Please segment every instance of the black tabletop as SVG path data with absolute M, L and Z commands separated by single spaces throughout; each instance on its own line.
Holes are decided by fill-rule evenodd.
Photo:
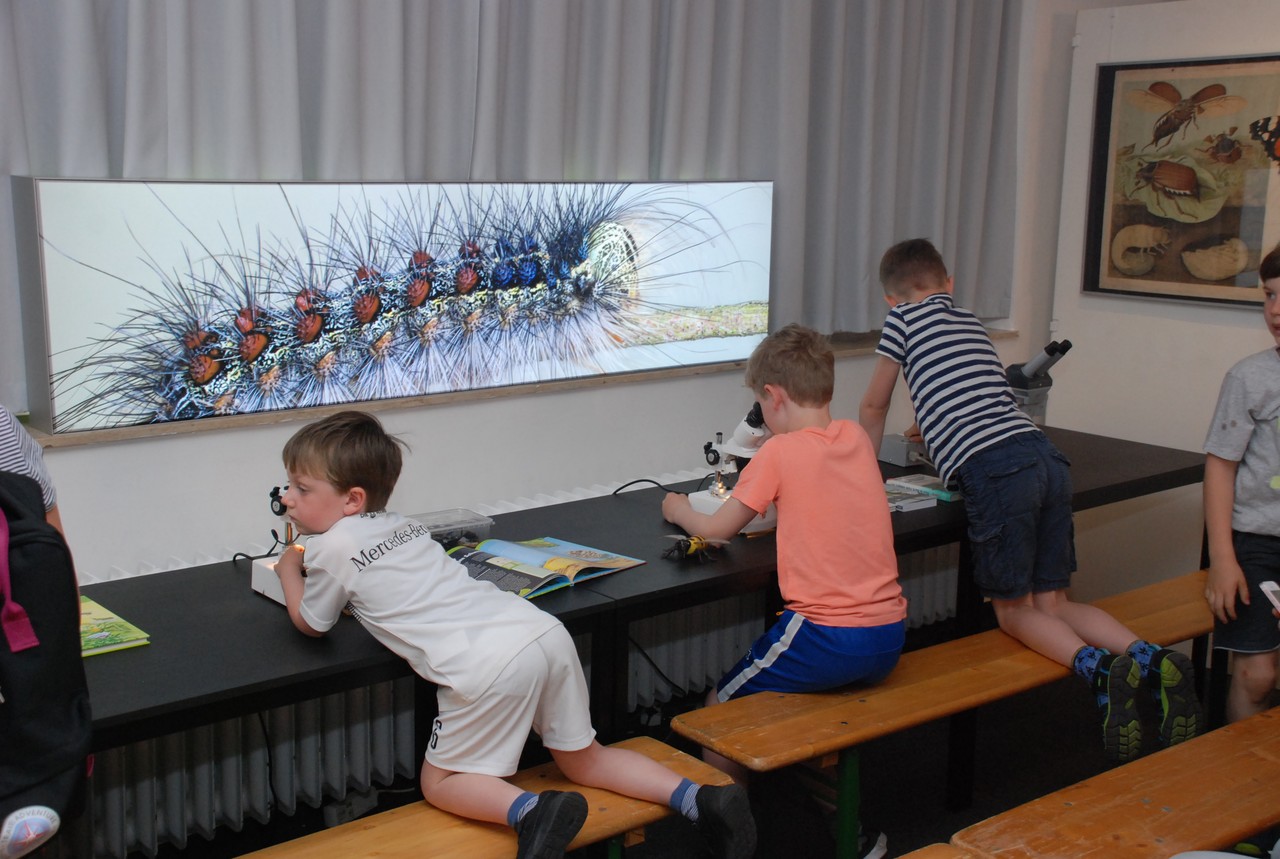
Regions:
M 737 536 L 718 551 L 715 562 L 663 559 L 662 554 L 682 532 L 662 519 L 661 505 L 666 489 L 645 488 L 612 495 L 498 515 L 495 520 L 494 536 L 515 540 L 553 536 L 646 560 L 647 566 L 583 582 L 577 589 L 587 589 L 616 601 L 618 609 L 630 616 L 654 614 L 719 597 L 759 589 L 774 581 L 777 546 L 771 533 L 756 537 Z M 1046 428 L 1046 434 L 1072 462 L 1073 508 L 1081 510 L 1202 481 L 1204 454 L 1055 428 Z M 939 503 L 933 507 L 892 514 L 896 550 L 900 554 L 958 542 L 966 524 L 963 503 Z M 921 467 L 903 468 L 881 463 L 884 477 L 922 471 Z M 698 488 L 695 482 L 670 488 L 686 492 Z
M 1082 510 L 1202 482 L 1205 459 L 1204 453 L 1106 437 L 1083 432 L 1045 427 L 1045 432 L 1054 444 L 1070 459 L 1073 488 L 1073 509 Z
M 150 634 L 150 645 L 91 656 L 85 662 L 94 719 L 94 747 L 101 749 L 408 675 L 408 664 L 381 645 L 354 620 L 344 617 L 325 637 L 307 637 L 294 628 L 283 607 L 250 590 L 248 561 L 228 562 L 84 586 L 81 592 Z M 559 616 L 571 630 L 610 604 L 608 599 L 582 590 L 567 590 L 539 597 L 538 606 Z
M 321 639 L 308 638 L 295 630 L 281 607 L 250 590 L 248 562 L 225 562 L 201 567 L 84 586 L 84 593 L 151 634 L 151 645 L 91 657 L 85 661 L 94 713 L 95 747 L 101 749 L 409 674 L 405 663 L 382 647 L 354 621 L 344 620 Z M 735 593 L 767 588 L 774 581 L 775 545 L 772 535 L 734 539 L 711 564 L 663 559 L 678 530 L 663 521 L 660 509 L 663 490 L 654 488 L 499 515 L 492 536 L 517 540 L 553 536 L 646 560 L 645 566 L 598 578 L 537 598 L 536 605 L 562 619 L 573 632 L 599 633 L 606 626 Z M 1203 454 L 1051 428 L 1049 435 L 1071 460 L 1077 510 L 1199 482 L 1203 473 Z M 963 534 L 964 515 L 961 503 L 893 514 L 896 547 L 902 552 L 954 542 Z M 619 671 L 619 666 L 593 665 L 593 671 Z M 886 475 L 904 471 L 885 465 Z

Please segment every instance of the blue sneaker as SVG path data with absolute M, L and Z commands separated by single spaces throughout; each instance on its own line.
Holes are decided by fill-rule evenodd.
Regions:
M 1190 659 L 1181 653 L 1170 649 L 1161 649 L 1152 656 L 1148 679 L 1160 708 L 1159 741 L 1162 747 L 1175 745 L 1197 736 L 1204 720 L 1201 704 L 1195 693 L 1194 682 L 1194 669 Z
M 1093 686 L 1103 718 L 1103 746 L 1107 759 L 1121 764 L 1137 758 L 1141 751 L 1141 728 L 1137 713 L 1136 698 L 1141 679 L 1141 667 L 1127 654 L 1106 654 L 1099 662 L 1093 678 Z

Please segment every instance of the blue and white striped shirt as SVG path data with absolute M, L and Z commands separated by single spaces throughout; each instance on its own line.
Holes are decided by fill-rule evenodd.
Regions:
M 1011 436 L 1039 428 L 1017 407 L 995 348 L 981 323 L 970 311 L 954 307 L 951 295 L 937 292 L 918 303 L 901 303 L 888 313 L 877 352 L 901 365 L 915 410 L 916 419 L 933 462 L 943 480 L 950 481 L 955 471 L 969 456 Z

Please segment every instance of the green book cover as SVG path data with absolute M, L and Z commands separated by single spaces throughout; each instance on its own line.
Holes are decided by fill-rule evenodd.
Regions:
M 80 630 L 83 657 L 149 644 L 148 634 L 132 624 L 116 615 L 88 597 L 81 595 L 80 600 Z

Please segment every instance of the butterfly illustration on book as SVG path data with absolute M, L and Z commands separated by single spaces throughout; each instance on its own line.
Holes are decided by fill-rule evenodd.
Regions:
M 1280 116 L 1267 116 L 1253 121 L 1249 127 L 1251 137 L 1259 141 L 1268 157 L 1280 165 Z

